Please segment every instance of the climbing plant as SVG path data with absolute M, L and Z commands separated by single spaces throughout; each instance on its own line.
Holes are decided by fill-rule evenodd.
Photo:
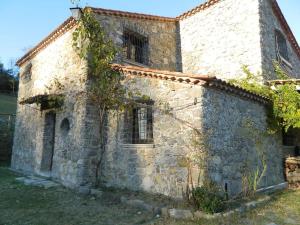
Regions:
M 247 77 L 237 80 L 230 80 L 230 82 L 243 88 L 247 90 L 266 97 L 270 99 L 270 104 L 268 108 L 268 116 L 269 132 L 275 132 L 279 131 L 283 129 L 287 132 L 288 128 L 300 128 L 300 95 L 296 89 L 296 83 L 291 81 L 292 82 L 286 82 L 280 85 L 278 85 L 272 88 L 268 85 L 262 82 L 261 77 L 262 77 L 261 73 L 256 75 L 251 72 L 247 66 L 243 66 L 243 70 Z M 283 70 L 277 62 L 274 62 L 274 66 L 277 79 L 286 80 L 290 79 L 289 75 Z
M 73 34 L 73 46 L 79 57 L 87 62 L 88 70 L 88 90 L 86 94 L 90 102 L 96 109 L 99 116 L 99 123 L 100 145 L 101 151 L 96 163 L 96 178 L 99 178 L 99 171 L 105 151 L 104 135 L 106 115 L 109 110 L 119 110 L 124 108 L 126 102 L 124 100 L 130 95 L 121 83 L 124 79 L 124 76 L 118 71 L 113 69 L 111 64 L 117 54 L 117 50 L 112 41 L 107 36 L 103 28 L 97 20 L 91 9 L 87 8 L 84 9 L 81 17 Z

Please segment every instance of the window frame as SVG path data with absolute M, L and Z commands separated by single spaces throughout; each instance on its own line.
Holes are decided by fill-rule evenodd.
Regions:
M 31 81 L 32 77 L 32 64 L 30 61 L 24 68 L 20 77 L 21 77 L 22 82 L 27 83 L 27 82 Z
M 152 144 L 154 143 L 153 132 L 153 104 L 152 100 L 147 102 L 139 102 L 139 105 L 133 107 L 132 112 L 132 139 L 131 143 L 134 144 Z M 144 118 L 141 119 L 140 109 L 141 111 L 142 109 L 146 109 L 146 119 Z M 142 127 L 144 127 L 142 132 L 141 129 Z M 145 136 L 141 138 L 142 135 L 147 135 Z M 146 125 L 145 123 L 146 120 Z
M 286 65 L 290 68 L 292 68 L 292 66 L 290 62 L 290 58 L 289 54 L 287 41 L 285 36 L 280 30 L 276 29 L 275 30 L 275 41 L 276 53 L 277 61 Z
M 148 47 L 149 44 L 148 37 L 144 36 L 141 34 L 137 32 L 131 30 L 127 28 L 124 28 L 123 33 L 123 55 L 125 59 L 133 63 L 141 64 L 144 65 L 148 65 L 149 52 Z M 132 55 L 133 53 L 133 48 L 134 50 L 134 55 Z

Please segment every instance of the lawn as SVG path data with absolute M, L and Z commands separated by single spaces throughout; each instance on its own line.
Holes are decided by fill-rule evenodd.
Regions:
M 119 199 L 115 199 L 112 195 L 107 195 L 100 199 L 95 199 L 90 196 L 84 196 L 76 194 L 69 190 L 61 187 L 46 189 L 37 187 L 27 186 L 15 181 L 16 174 L 12 173 L 7 168 L 0 167 L 0 225 L 71 225 L 75 224 L 98 225 L 124 225 L 141 224 L 152 219 L 153 215 L 149 213 L 139 213 L 139 209 L 130 208 L 120 203 Z
M 273 195 L 273 200 L 264 206 L 255 209 L 246 213 L 238 215 L 238 214 L 231 216 L 231 217 L 212 220 L 188 221 L 163 220 L 154 224 L 157 225 L 196 225 L 200 224 L 207 225 L 300 225 L 300 191 L 294 191 L 288 190 Z
M 16 96 L 0 93 L 0 115 L 1 113 L 6 114 L 15 114 L 16 112 L 17 97 Z
M 79 195 L 65 188 L 59 187 L 47 189 L 23 185 L 15 180 L 18 175 L 10 171 L 6 168 L 0 166 L 0 225 L 57 225 L 70 225 L 74 224 L 89 225 L 132 225 L 136 224 L 169 225 L 194 225 L 198 224 L 211 225 L 224 224 L 232 225 L 245 224 L 249 225 L 253 224 L 264 225 L 274 223 L 278 225 L 291 224 L 300 224 L 300 191 L 285 191 L 274 195 L 272 202 L 262 207 L 241 215 L 236 215 L 222 220 L 200 221 L 181 221 L 158 219 L 154 219 L 154 215 L 135 208 L 129 207 L 120 203 L 118 195 L 113 192 L 106 191 L 101 198 L 97 199 L 87 196 Z

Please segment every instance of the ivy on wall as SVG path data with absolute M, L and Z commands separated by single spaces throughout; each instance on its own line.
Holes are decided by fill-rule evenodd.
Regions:
M 230 80 L 231 83 L 239 86 L 247 90 L 266 97 L 270 99 L 270 104 L 268 107 L 268 132 L 274 133 L 283 129 L 286 133 L 289 128 L 300 128 L 300 95 L 296 88 L 296 82 L 290 78 L 288 74 L 284 72 L 284 71 L 277 62 L 274 62 L 275 73 L 276 73 L 278 79 L 282 80 L 286 80 L 286 82 L 282 82 L 282 84 L 274 86 L 273 85 L 272 81 L 267 84 L 262 82 L 261 77 L 263 76 L 260 74 L 253 74 L 247 66 L 243 66 L 243 70 L 247 77 L 241 79 L 235 80 Z
M 99 117 L 99 121 L 100 151 L 97 159 L 95 163 L 96 172 L 96 181 L 100 177 L 99 173 L 106 148 L 105 144 L 105 131 L 108 113 L 117 113 L 138 104 L 135 100 L 137 98 L 145 100 L 149 100 L 149 96 L 141 95 L 138 90 L 130 90 L 126 87 L 132 82 L 129 78 L 125 77 L 121 71 L 113 67 L 112 65 L 119 51 L 104 29 L 99 22 L 90 8 L 84 9 L 75 29 L 73 33 L 73 47 L 78 56 L 87 63 L 88 75 L 87 90 L 85 94 L 90 102 L 95 108 Z

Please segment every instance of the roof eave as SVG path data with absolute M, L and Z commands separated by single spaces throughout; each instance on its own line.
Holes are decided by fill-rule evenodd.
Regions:
M 271 0 L 272 2 L 272 8 L 275 15 L 278 19 L 282 28 L 286 34 L 289 41 L 291 45 L 299 59 L 300 61 L 300 48 L 298 43 L 293 33 L 284 16 L 281 9 L 280 8 L 276 0 Z
M 240 97 L 255 101 L 265 105 L 269 105 L 270 101 L 267 97 L 251 92 L 240 87 L 229 83 L 214 76 L 210 76 L 193 74 L 189 74 L 169 71 L 160 70 L 140 67 L 132 66 L 128 66 L 117 64 L 113 64 L 112 66 L 114 69 L 119 71 L 126 75 L 157 79 L 188 84 L 193 85 L 200 85 L 218 89 L 226 92 L 240 96 Z
M 96 13 L 101 13 L 109 15 L 115 15 L 119 16 L 126 17 L 145 19 L 174 22 L 184 19 L 193 15 L 221 1 L 219 0 L 210 0 L 193 9 L 175 18 L 165 17 L 135 13 L 114 10 L 110 10 L 99 8 L 95 8 L 89 7 Z M 76 21 L 73 17 L 69 17 L 67 20 L 56 29 L 32 49 L 17 61 L 16 65 L 20 66 L 28 60 L 35 56 L 40 51 L 46 47 L 55 40 L 76 25 Z M 272 0 L 272 7 L 274 11 L 275 15 L 279 20 L 283 29 L 286 33 L 289 40 L 294 50 L 299 58 L 300 60 L 300 48 L 279 6 L 276 0 Z
M 72 17 L 70 17 L 65 21 L 51 33 L 28 52 L 16 62 L 16 65 L 20 67 L 23 64 L 30 59 L 36 55 L 43 49 L 46 47 L 55 40 L 64 34 L 69 30 L 73 28 L 76 24 L 76 22 L 74 18 Z

